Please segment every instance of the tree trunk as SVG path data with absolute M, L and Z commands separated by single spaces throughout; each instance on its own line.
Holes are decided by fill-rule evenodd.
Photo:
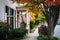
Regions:
M 51 38 L 52 38 L 54 33 L 54 29 L 56 25 L 59 15 L 59 7 L 57 5 L 47 6 L 45 5 L 48 5 L 43 2 L 42 5 L 43 3 L 42 11 L 43 9 L 43 13 L 46 18 L 46 19 L 48 26 L 47 28 L 49 40 L 51 40 Z
M 51 40 L 52 36 L 53 38 L 54 31 L 51 27 L 53 26 L 47 28 L 48 32 L 48 36 L 49 40 Z
M 57 22 L 59 15 L 59 8 L 55 6 L 51 6 L 50 9 L 50 11 L 48 12 L 46 12 L 46 17 L 45 15 L 48 25 L 47 29 L 48 33 L 49 40 L 51 40 L 52 36 L 53 37 L 55 26 Z

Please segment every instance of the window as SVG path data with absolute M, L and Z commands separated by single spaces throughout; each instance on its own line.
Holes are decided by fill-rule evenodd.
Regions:
M 9 7 L 7 6 L 5 6 L 5 11 L 7 14 L 8 16 L 9 14 Z
M 10 17 L 10 24 L 12 27 L 13 29 L 14 25 L 14 18 L 12 17 Z
M 16 23 L 16 21 L 14 20 L 17 19 L 15 18 L 14 13 L 15 12 L 15 15 L 16 15 L 16 12 L 15 12 L 16 10 L 13 9 L 7 6 L 5 6 L 5 11 L 7 13 L 7 23 L 10 24 L 13 27 L 11 29 L 13 29 L 14 28 L 14 25 L 17 25 L 13 23 Z M 15 19 L 14 18 L 15 18 Z
M 10 15 L 14 16 L 12 15 L 14 15 L 14 11 L 11 7 L 10 10 Z
M 7 23 L 9 23 L 9 17 L 7 17 Z

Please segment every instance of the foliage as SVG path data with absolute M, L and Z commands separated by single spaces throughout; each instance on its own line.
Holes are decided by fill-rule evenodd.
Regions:
M 12 29 L 6 28 L 8 27 L 7 24 L 3 23 L 0 23 L 0 40 L 9 40 L 10 38 L 10 40 L 18 38 L 24 38 L 25 35 L 26 37 L 26 29 L 24 28 L 20 28 Z
M 53 37 L 52 40 L 59 40 L 57 37 Z
M 37 40 L 49 40 L 48 36 L 46 35 L 39 35 L 37 38 Z M 60 40 L 56 37 L 52 37 L 52 39 L 50 40 Z
M 33 10 L 30 10 L 29 13 L 30 17 L 30 21 L 36 22 L 35 21 L 36 12 L 35 14 Z
M 39 35 L 37 39 L 38 40 L 49 40 L 48 36 L 44 35 Z
M 44 5 L 41 5 L 41 9 L 42 10 L 44 15 L 46 18 L 47 23 L 48 25 L 47 29 L 49 38 L 49 40 L 53 37 L 55 27 L 59 16 L 59 7 L 57 5 L 53 5 L 49 6 L 44 2 L 46 1 L 42 1 L 42 3 L 40 3 Z
M 35 23 L 35 25 L 38 25 L 40 21 L 38 20 L 36 20 Z
M 7 39 L 8 34 L 7 36 L 9 29 L 10 27 L 11 29 L 10 25 L 6 24 L 8 23 L 0 22 L 0 39 L 3 40 L 7 40 Z
M 0 39 L 1 39 L 5 40 L 6 38 L 6 40 L 9 39 L 19 38 L 22 39 L 26 34 L 26 29 L 24 28 L 20 28 L 9 30 L 7 30 L 0 28 Z
M 26 29 L 24 28 L 17 28 L 16 30 L 15 28 L 13 35 L 17 38 L 23 38 L 26 34 Z
M 38 29 L 38 33 L 40 34 L 47 35 L 48 37 L 47 31 L 47 27 L 45 25 L 41 25 Z
M 8 30 L 1 28 L 0 29 L 0 40 L 7 40 L 7 34 Z
M 13 38 L 18 38 L 22 39 L 26 34 L 26 29 L 24 28 L 15 28 L 17 29 L 10 30 L 8 36 L 10 38 L 15 39 Z
M 12 27 L 8 24 L 3 22 L 0 22 L 0 28 L 8 29 Z
M 38 15 L 36 19 L 37 20 L 39 20 L 41 22 L 45 22 L 46 20 L 46 19 L 42 11 L 40 10 L 38 14 L 36 15 Z
M 30 21 L 30 29 L 33 29 L 34 27 L 34 22 L 32 21 Z
M 47 4 L 45 0 L 36 0 L 34 1 L 34 0 L 33 1 L 32 0 L 29 1 L 29 3 L 28 3 L 30 6 L 29 7 L 32 7 L 31 5 L 32 2 L 35 6 L 32 6 L 41 9 L 42 10 L 48 24 L 48 33 L 50 38 L 53 36 L 52 34 L 54 31 L 57 22 L 58 16 L 59 16 L 59 8 L 58 5 L 52 1 L 52 2 L 48 0 L 48 3 Z M 20 2 L 17 2 L 20 3 Z M 41 18 L 44 19 L 44 18 Z M 17 0 L 16 0 L 17 1 Z M 20 0 L 19 1 L 20 1 Z M 48 5 L 49 4 L 49 5 Z

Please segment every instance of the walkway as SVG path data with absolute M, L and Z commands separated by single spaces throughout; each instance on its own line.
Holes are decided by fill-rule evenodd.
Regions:
M 27 38 L 23 40 L 37 40 L 38 35 L 39 36 L 38 32 L 38 28 L 36 28 L 35 32 L 28 34 Z

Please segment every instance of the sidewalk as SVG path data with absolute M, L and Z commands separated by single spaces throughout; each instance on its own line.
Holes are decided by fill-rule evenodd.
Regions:
M 35 32 L 28 34 L 27 38 L 22 40 L 37 40 L 37 37 L 40 35 L 38 34 L 38 27 L 36 28 Z M 38 25 L 39 26 L 39 25 Z

